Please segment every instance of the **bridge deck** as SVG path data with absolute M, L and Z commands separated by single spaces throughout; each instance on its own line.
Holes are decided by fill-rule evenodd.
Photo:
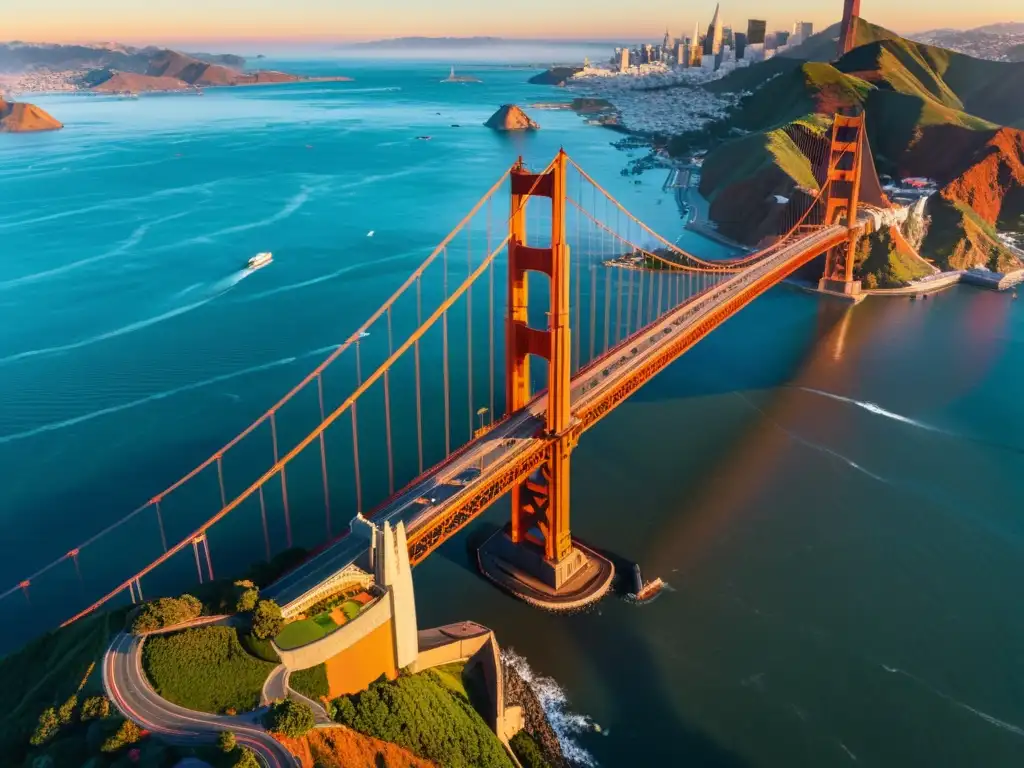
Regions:
M 775 254 L 688 300 L 606 353 L 572 378 L 571 399 L 574 415 L 593 408 L 635 372 L 686 335 L 697 340 L 704 336 L 691 333 L 717 310 L 749 292 L 750 288 L 774 274 L 780 280 L 807 261 L 809 254 L 817 255 L 846 237 L 846 228 L 837 226 L 818 229 Z M 521 411 L 508 417 L 384 503 L 372 516 L 375 523 L 404 521 L 411 543 L 422 530 L 432 527 L 468 495 L 472 495 L 512 465 L 520 465 L 528 475 L 531 457 L 541 457 L 549 442 L 541 437 L 548 396 L 543 392 Z M 365 556 L 367 540 L 349 535 L 339 540 L 267 589 L 265 594 L 284 606 L 301 597 L 329 576 Z M 593 425 L 599 417 L 587 420 L 586 428 Z M 494 499 L 488 499 L 475 513 L 479 512 Z

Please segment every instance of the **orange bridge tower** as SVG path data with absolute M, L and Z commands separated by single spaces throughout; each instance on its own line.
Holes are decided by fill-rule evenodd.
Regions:
M 840 34 L 838 41 L 837 59 L 843 56 L 855 47 L 856 29 L 857 22 L 860 16 L 860 0 L 844 0 L 844 11 Z
M 511 525 L 491 538 L 480 550 L 480 564 L 486 575 L 522 598 L 553 609 L 572 608 L 604 596 L 615 570 L 609 560 L 574 541 L 570 531 L 570 458 L 582 428 L 571 412 L 570 256 L 565 227 L 567 155 L 560 151 L 551 166 L 539 175 L 526 171 L 521 162 L 511 172 L 511 208 L 508 253 L 508 316 L 506 320 L 506 412 L 513 413 L 524 409 L 534 397 L 530 387 L 530 356 L 542 357 L 549 363 L 544 422 L 538 429 L 548 446 L 541 468 L 511 488 Z M 539 247 L 527 245 L 526 206 L 530 197 L 549 198 L 551 207 L 550 245 Z M 527 272 L 543 273 L 549 280 L 549 305 L 547 329 L 529 326 Z
M 862 172 L 864 159 L 865 123 L 863 114 L 853 116 L 837 114 L 833 124 L 826 180 L 828 195 L 826 202 L 825 225 L 845 225 L 849 232 L 848 240 L 843 244 L 827 251 L 824 275 L 819 282 L 819 289 L 851 295 L 860 293 L 861 281 L 852 279 L 857 249 L 863 227 L 858 221 Z

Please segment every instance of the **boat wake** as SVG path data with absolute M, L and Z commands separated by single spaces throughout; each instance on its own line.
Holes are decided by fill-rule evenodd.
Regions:
M 918 677 L 902 669 L 881 664 L 882 668 L 889 673 L 903 676 L 911 680 L 940 698 L 955 706 L 971 713 L 985 721 L 1003 730 L 1013 733 L 1018 736 L 1024 737 L 1024 728 L 1000 719 L 967 704 L 934 687 Z
M 575 741 L 573 737 L 584 732 L 601 732 L 600 726 L 588 717 L 570 711 L 568 707 L 568 699 L 564 691 L 554 679 L 536 674 L 526 659 L 508 647 L 501 651 L 502 661 L 512 667 L 538 698 L 547 720 L 554 731 L 566 760 L 574 766 L 596 766 L 597 762 L 592 755 Z
M 162 400 L 181 394 L 194 391 L 239 378 L 294 364 L 301 359 L 320 356 L 334 351 L 338 345 L 331 345 L 306 352 L 297 357 L 291 356 L 227 373 L 159 392 L 133 400 L 93 411 L 70 418 L 41 425 L 25 431 L 0 436 L 0 444 L 14 442 L 48 432 L 55 431 Z M 240 402 L 242 398 L 232 392 L 224 395 L 235 402 Z
M 948 430 L 895 413 L 869 401 L 861 401 L 826 391 L 807 387 L 795 387 L 797 389 L 826 398 L 856 406 L 873 414 L 930 432 L 961 440 L 968 440 L 975 443 L 1024 455 L 1024 448 L 999 442 L 981 439 L 960 433 Z
M 175 214 L 141 224 L 132 233 L 128 238 L 111 249 L 99 254 L 46 270 L 0 282 L 0 291 L 40 281 L 72 271 L 84 266 L 113 258 L 127 253 L 140 243 L 151 228 L 170 221 L 187 216 L 187 211 Z
M 146 319 L 131 323 L 109 331 L 66 344 L 28 350 L 0 358 L 0 366 L 26 359 L 63 353 L 86 347 L 94 344 L 138 331 L 197 309 L 211 302 L 231 289 L 249 274 L 249 270 L 242 270 L 216 283 L 211 287 L 204 298 Z

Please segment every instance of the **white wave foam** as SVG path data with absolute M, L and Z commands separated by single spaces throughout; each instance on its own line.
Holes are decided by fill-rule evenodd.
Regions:
M 929 431 L 947 434 L 945 431 L 914 419 L 889 411 L 871 402 L 862 401 L 825 391 L 807 387 L 798 387 L 798 389 L 824 397 L 856 406 L 874 414 Z
M 920 678 L 902 669 L 887 666 L 882 664 L 882 668 L 887 672 L 902 675 L 915 682 L 940 698 L 964 710 L 1001 729 L 1015 734 L 1024 737 L 1024 728 L 995 717 L 949 695 L 931 685 Z
M 239 303 L 249 302 L 307 287 L 334 279 L 364 267 L 375 266 L 389 262 L 408 258 L 417 252 L 408 251 L 379 259 L 347 265 L 331 272 L 302 281 L 272 288 L 261 292 L 238 298 Z
M 12 442 L 47 432 L 55 431 L 143 405 L 240 377 L 295 363 L 298 357 L 287 357 L 264 364 L 221 375 L 150 395 L 142 398 L 101 409 L 60 421 L 46 424 L 21 432 L 0 436 L 0 444 Z M 239 396 L 228 394 L 229 398 L 240 400 Z
M 747 398 L 739 392 L 733 393 L 745 402 L 781 431 L 795 441 L 807 447 L 834 457 L 853 469 L 862 473 L 876 481 L 891 485 L 891 481 L 874 473 L 845 456 L 827 447 L 809 440 L 800 435 L 785 428 Z
M 180 245 L 191 245 L 201 243 L 206 243 L 223 236 L 235 234 L 277 223 L 290 217 L 305 205 L 310 198 L 313 188 L 303 186 L 301 191 L 291 197 L 279 211 L 271 216 L 246 223 L 229 227 L 207 234 L 188 239 L 181 243 L 168 246 L 168 248 L 176 248 Z
M 504 648 L 501 652 L 502 661 L 512 667 L 537 696 L 546 717 L 557 737 L 565 757 L 571 764 L 583 766 L 597 766 L 596 760 L 588 751 L 574 741 L 572 737 L 577 734 L 595 730 L 596 724 L 587 716 L 574 713 L 568 709 L 568 697 L 555 680 L 536 674 L 525 658 L 519 655 L 512 648 Z
M 186 216 L 188 212 L 182 212 L 140 224 L 124 242 L 103 253 L 39 272 L 0 282 L 0 290 L 8 289 L 23 285 L 32 283 L 69 272 L 84 266 L 113 258 L 129 252 L 142 241 L 149 229 L 163 223 Z

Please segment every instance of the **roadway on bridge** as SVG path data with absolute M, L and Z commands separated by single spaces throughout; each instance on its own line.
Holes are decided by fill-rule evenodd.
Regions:
M 238 743 L 253 750 L 262 764 L 270 768 L 294 768 L 299 762 L 258 723 L 258 713 L 238 716 L 220 716 L 193 711 L 174 704 L 159 696 L 151 687 L 142 670 L 141 653 L 145 638 L 123 632 L 116 636 L 104 657 L 102 677 L 105 691 L 118 710 L 143 728 L 174 744 L 184 745 L 213 744 L 221 731 L 229 730 L 235 733 Z
M 471 442 L 445 462 L 430 470 L 419 480 L 387 502 L 372 516 L 375 523 L 404 521 L 409 535 L 446 512 L 449 505 L 463 493 L 497 473 L 520 453 L 536 444 L 539 432 L 543 429 L 547 402 L 546 394 L 531 402 L 523 411 L 500 422 L 491 431 Z M 675 308 L 576 374 L 571 383 L 571 403 L 574 412 L 615 386 L 682 333 L 691 329 L 716 308 L 734 298 L 752 283 L 843 233 L 846 228 L 833 226 L 819 229 L 784 248 L 748 269 L 734 275 Z M 310 591 L 332 574 L 358 560 L 368 549 L 368 540 L 348 534 L 264 591 L 266 596 L 276 600 L 283 607 Z

